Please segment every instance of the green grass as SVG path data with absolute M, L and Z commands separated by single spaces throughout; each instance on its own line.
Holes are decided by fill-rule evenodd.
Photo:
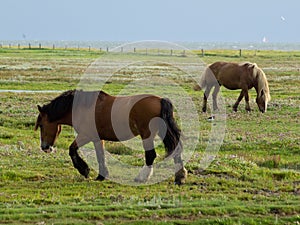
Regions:
M 200 164 L 212 123 L 207 121 L 208 114 L 199 113 L 201 140 L 186 167 L 189 171 L 187 183 L 181 186 L 175 186 L 171 177 L 157 184 L 141 186 L 127 186 L 110 181 L 98 182 L 93 180 L 97 175 L 97 171 L 92 170 L 90 178 L 85 179 L 74 169 L 68 154 L 68 148 L 75 136 L 72 128 L 65 126 L 56 144 L 57 152 L 50 154 L 42 153 L 39 148 L 39 132 L 33 131 L 37 113 L 37 104 L 44 104 L 60 93 L 16 93 L 0 92 L 0 224 L 260 224 L 298 224 L 300 220 L 300 128 L 299 123 L 300 87 L 299 60 L 300 52 L 260 51 L 244 51 L 242 57 L 238 57 L 238 52 L 223 50 L 206 51 L 206 56 L 199 58 L 208 64 L 218 60 L 229 61 L 248 61 L 255 62 L 264 69 L 268 77 L 272 98 L 266 114 L 259 113 L 255 101 L 255 91 L 251 89 L 250 94 L 252 112 L 247 114 L 242 101 L 237 113 L 232 112 L 231 108 L 240 92 L 222 89 L 227 114 L 225 138 L 216 158 L 207 169 L 202 170 Z M 54 90 L 61 91 L 76 88 L 81 76 L 92 62 L 100 57 L 102 53 L 94 51 L 34 49 L 0 49 L 0 89 L 29 90 Z M 107 56 L 109 67 L 113 61 L 125 66 L 116 72 L 123 79 L 113 79 L 104 86 L 105 91 L 116 94 L 134 79 L 150 74 L 161 74 L 169 76 L 179 84 L 194 99 L 196 107 L 200 110 L 202 102 L 202 93 L 192 91 L 193 84 L 175 67 L 166 67 L 162 64 L 145 71 L 136 67 L 129 71 L 125 61 L 131 58 L 168 62 L 170 56 L 116 55 Z M 106 149 L 123 162 L 135 165 L 143 165 L 143 152 L 142 147 L 133 151 L 119 143 L 106 143 Z M 173 56 L 176 63 L 186 62 L 189 57 Z M 167 90 L 158 84 L 152 90 L 163 93 Z M 141 92 L 145 90 L 129 89 L 125 92 Z M 163 156 L 163 147 L 159 144 L 158 153 Z M 166 88 L 174 92 L 171 85 Z

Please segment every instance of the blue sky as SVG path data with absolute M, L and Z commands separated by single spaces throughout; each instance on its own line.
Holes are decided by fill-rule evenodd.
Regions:
M 240 0 L 209 0 L 205 1 L 197 0 L 91 0 L 82 1 L 66 0 L 53 0 L 49 1 L 31 0 L 0 0 L 1 11 L 0 16 L 0 40 L 48 40 L 119 41 L 159 40 L 172 41 L 237 42 L 262 42 L 264 36 L 270 42 L 300 42 L 300 1 L 296 0 L 275 1 L 263 0 L 252 0 L 246 1 Z

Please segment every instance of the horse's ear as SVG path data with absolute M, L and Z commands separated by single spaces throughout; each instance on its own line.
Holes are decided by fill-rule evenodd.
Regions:
M 40 113 L 44 112 L 43 111 L 41 106 L 39 105 L 37 105 L 37 107 Z

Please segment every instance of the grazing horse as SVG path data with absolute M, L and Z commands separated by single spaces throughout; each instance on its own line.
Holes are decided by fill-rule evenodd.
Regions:
M 157 133 L 164 143 L 166 151 L 166 157 L 173 157 L 175 165 L 175 184 L 183 184 L 188 173 L 184 167 L 182 157 L 182 144 L 180 139 L 181 131 L 178 127 L 173 116 L 173 106 L 170 100 L 152 95 L 139 95 L 120 97 L 112 96 L 102 91 L 93 91 L 71 90 L 63 93 L 44 106 L 38 106 L 39 113 L 34 130 L 40 129 L 41 145 L 41 149 L 46 152 L 51 152 L 53 145 L 61 130 L 61 125 L 68 125 L 73 126 L 78 135 L 69 148 L 69 154 L 72 160 L 74 166 L 83 176 L 88 177 L 90 169 L 85 161 L 78 155 L 78 149 L 89 142 L 93 142 L 99 166 L 99 174 L 96 179 L 101 181 L 108 177 L 108 170 L 105 163 L 104 148 L 104 141 L 123 141 L 128 140 L 138 135 L 142 138 L 143 145 L 145 152 L 145 164 L 138 175 L 135 179 L 136 182 L 145 182 L 149 179 L 153 172 L 153 164 L 156 154 L 154 147 L 154 138 Z
M 214 86 L 213 97 L 213 110 L 218 110 L 217 101 L 217 96 L 221 85 L 231 90 L 242 89 L 240 94 L 237 100 L 233 106 L 233 110 L 236 112 L 239 104 L 243 97 L 245 97 L 246 107 L 245 107 L 247 111 L 251 111 L 249 103 L 249 99 L 248 90 L 254 87 L 257 93 L 256 103 L 257 103 L 259 109 L 262 113 L 266 112 L 267 108 L 267 104 L 270 99 L 269 88 L 267 79 L 265 74 L 262 69 L 257 66 L 257 64 L 248 62 L 237 64 L 239 63 L 216 62 L 208 66 L 203 75 L 200 81 L 200 84 L 195 86 L 193 90 L 198 90 L 205 89 L 202 111 L 206 113 L 207 107 L 207 100 L 211 90 Z

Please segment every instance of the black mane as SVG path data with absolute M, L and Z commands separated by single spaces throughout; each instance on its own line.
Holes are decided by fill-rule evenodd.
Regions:
M 49 122 L 53 122 L 58 120 L 62 118 L 68 113 L 72 110 L 75 93 L 76 93 L 76 105 L 82 107 L 89 107 L 93 105 L 97 99 L 98 97 L 102 97 L 107 95 L 109 95 L 102 91 L 90 91 L 74 90 L 70 90 L 64 92 L 59 96 L 54 99 L 49 103 L 45 105 L 41 108 L 42 112 L 45 112 L 48 116 Z
M 49 121 L 50 122 L 56 121 L 60 119 L 72 110 L 73 102 L 74 97 L 76 90 L 70 90 L 63 93 L 59 96 L 52 100 L 51 101 L 51 102 L 47 104 L 42 107 L 42 112 L 44 112 L 48 115 Z

